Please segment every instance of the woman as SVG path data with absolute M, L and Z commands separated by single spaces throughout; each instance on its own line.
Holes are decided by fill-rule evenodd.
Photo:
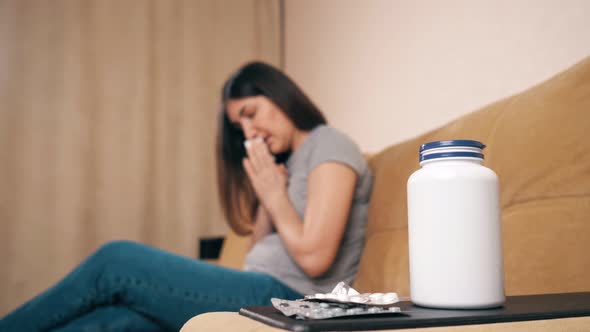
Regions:
M 267 64 L 255 62 L 244 66 L 228 79 L 222 90 L 222 105 L 217 143 L 218 179 L 222 208 L 231 227 L 239 234 L 252 233 L 252 244 L 243 271 L 229 269 L 179 256 L 140 244 L 122 241 L 108 243 L 99 249 L 56 285 L 9 314 L 0 323 L 0 331 L 158 331 L 177 330 L 191 317 L 200 313 L 214 311 L 236 311 L 247 305 L 270 305 L 270 298 L 297 299 L 306 294 L 330 291 L 338 281 L 353 282 L 364 243 L 364 231 L 372 179 L 369 168 L 358 148 L 349 138 L 325 124 L 324 116 L 295 84 L 283 73 Z

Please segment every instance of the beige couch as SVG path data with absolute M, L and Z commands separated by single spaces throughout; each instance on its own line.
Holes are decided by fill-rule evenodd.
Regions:
M 418 168 L 417 153 L 421 143 L 445 139 L 476 139 L 488 144 L 485 150 L 486 165 L 496 171 L 500 178 L 506 295 L 590 291 L 590 57 L 573 67 L 541 84 L 519 94 L 497 102 L 465 116 L 441 128 L 388 148 L 369 159 L 376 179 L 370 207 L 366 246 L 354 287 L 363 292 L 395 291 L 402 295 L 409 295 L 409 275 L 406 196 L 406 182 L 410 174 Z M 182 331 L 214 330 L 270 331 L 275 329 L 232 313 L 211 313 L 195 317 L 186 324 Z M 557 326 L 566 327 L 570 330 L 590 331 L 590 317 L 557 320 L 425 329 L 435 331 L 480 331 L 484 330 L 505 331 L 537 329 L 554 330 Z M 222 252 L 221 265 L 240 267 L 244 257 L 246 240 L 230 234 Z

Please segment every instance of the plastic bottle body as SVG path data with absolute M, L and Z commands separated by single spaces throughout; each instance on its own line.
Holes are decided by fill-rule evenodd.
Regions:
M 481 159 L 473 158 L 441 158 L 422 162 L 422 168 L 413 173 L 408 181 L 408 221 L 410 264 L 410 285 L 412 302 L 418 305 L 439 308 L 455 308 L 468 309 L 487 308 L 500 306 L 505 302 L 504 287 L 498 177 L 493 171 L 481 164 Z

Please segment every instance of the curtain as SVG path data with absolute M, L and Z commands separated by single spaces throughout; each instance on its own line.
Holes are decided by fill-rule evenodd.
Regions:
M 137 241 L 190 257 L 196 257 L 199 237 L 223 234 L 227 229 L 217 201 L 214 150 L 221 85 L 231 72 L 248 60 L 258 59 L 280 65 L 280 2 L 276 0 L 223 1 L 215 0 L 166 1 L 102 0 L 0 0 L 0 295 L 0 316 L 53 284 L 106 241 L 121 239 Z

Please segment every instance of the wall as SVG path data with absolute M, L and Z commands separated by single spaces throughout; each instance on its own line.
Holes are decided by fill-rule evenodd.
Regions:
M 350 134 L 366 152 L 374 152 L 388 145 L 414 136 L 500 98 L 516 93 L 542 81 L 590 54 L 590 1 L 580 0 L 500 0 L 453 0 L 449 1 L 403 0 L 285 0 L 285 70 L 299 83 L 327 114 L 332 124 Z

